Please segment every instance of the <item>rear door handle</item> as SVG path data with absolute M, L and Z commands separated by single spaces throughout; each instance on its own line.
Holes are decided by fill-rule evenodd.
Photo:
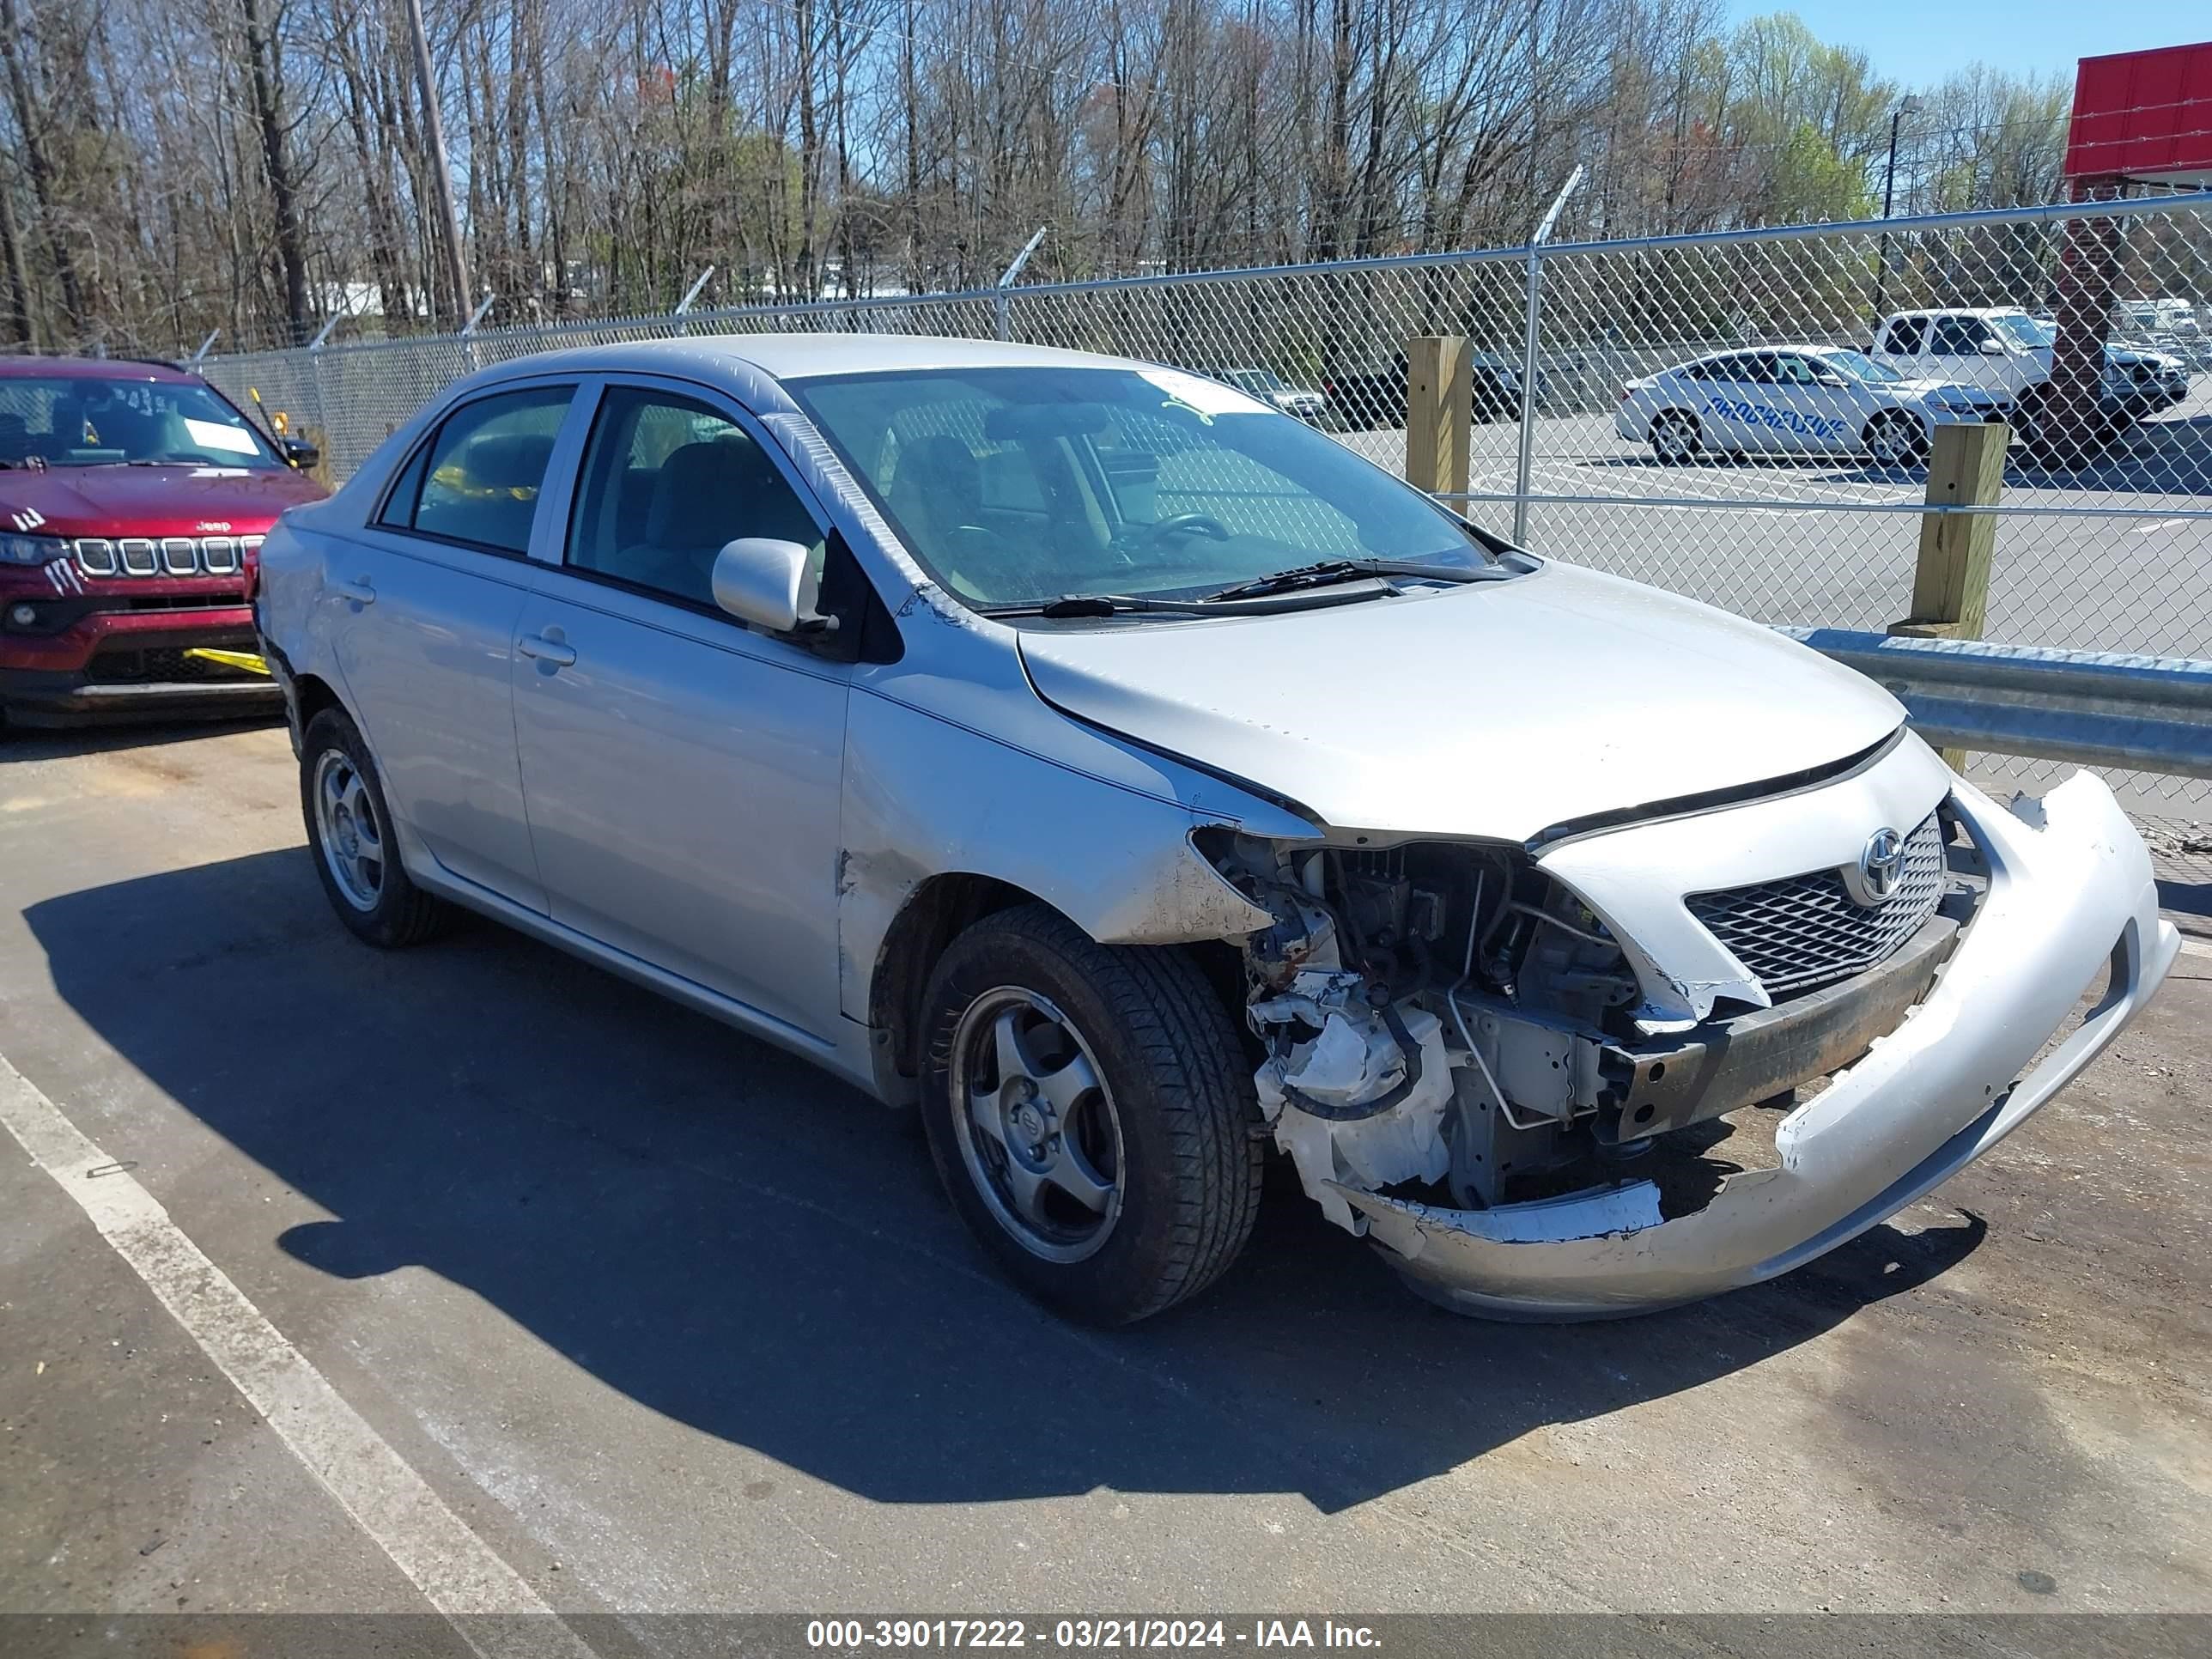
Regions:
M 343 599 L 362 605 L 374 605 L 376 596 L 373 586 L 366 578 L 350 581 L 342 580 L 332 583 L 332 590 Z
M 540 635 L 523 635 L 517 642 L 517 648 L 521 654 L 557 668 L 572 665 L 576 661 L 576 652 L 571 646 Z

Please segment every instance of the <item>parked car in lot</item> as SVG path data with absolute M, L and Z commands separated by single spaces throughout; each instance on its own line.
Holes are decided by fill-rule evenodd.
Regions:
M 1388 370 L 1335 377 L 1325 382 L 1324 392 L 1329 407 L 1352 429 L 1402 428 L 1407 421 L 1409 387 L 1409 361 L 1401 353 Z M 1519 417 L 1522 400 L 1521 378 L 1516 367 L 1494 353 L 1470 353 L 1473 415 L 1478 423 Z
M 1671 465 L 1754 453 L 1864 454 L 1880 466 L 1911 465 L 1925 462 L 1934 428 L 1942 424 L 2002 420 L 2009 404 L 1989 391 L 1943 381 L 1911 380 L 1854 350 L 1807 345 L 1717 353 L 1623 385 L 1615 427 L 1624 439 L 1649 443 L 1657 461 Z
M 2014 404 L 2015 422 L 2032 433 L 2039 416 L 2040 400 L 2051 375 L 2056 324 L 2017 307 L 1980 307 L 1901 312 L 1885 319 L 1876 328 L 1869 356 L 1906 377 L 1939 378 L 1984 388 Z M 2190 384 L 2187 365 L 2170 353 L 2115 343 L 2106 347 L 2102 399 L 2123 422 L 2167 410 L 2187 398 Z
M 0 720 L 46 725 L 133 715 L 274 712 L 280 695 L 268 677 L 224 658 L 254 648 L 247 592 L 258 549 L 281 512 L 326 493 L 291 463 L 313 461 L 313 450 L 295 443 L 284 449 L 202 379 L 168 364 L 100 359 L 0 357 Z
M 2138 1012 L 2178 952 L 2142 843 L 2102 783 L 2085 774 L 2008 811 L 1946 769 L 1886 691 L 1770 631 L 1686 600 L 1504 545 L 1304 424 L 1202 377 L 1111 358 L 975 341 L 784 334 L 610 346 L 519 360 L 460 381 L 400 429 L 331 500 L 289 513 L 266 544 L 257 619 L 293 720 L 311 855 L 337 916 L 375 945 L 423 942 L 459 905 L 490 915 L 810 1058 L 887 1103 L 917 1102 L 948 1194 L 983 1246 L 1036 1295 L 1089 1320 L 1142 1318 L 1200 1290 L 1231 1264 L 1251 1232 L 1267 1145 L 1288 1156 L 1311 1199 L 1430 1296 L 1462 1310 L 1570 1316 L 1636 1312 L 1764 1279 L 1821 1254 L 1923 1195 L 2042 1106 Z M 1825 1083 L 1779 1121 L 1775 1168 L 1662 1185 L 1720 1116 Z M 2049 1054 L 2039 1053 L 2100 974 L 2106 994 Z
M 1291 386 L 1272 370 L 1259 368 L 1231 368 L 1200 371 L 1210 378 L 1244 392 L 1287 414 L 1316 425 L 1322 422 L 1328 409 L 1327 398 L 1320 392 Z

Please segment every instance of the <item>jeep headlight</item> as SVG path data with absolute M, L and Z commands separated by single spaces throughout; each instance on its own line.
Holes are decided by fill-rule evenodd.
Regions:
M 70 544 L 59 538 L 13 534 L 0 535 L 0 563 L 32 566 L 47 563 L 65 555 L 69 550 Z

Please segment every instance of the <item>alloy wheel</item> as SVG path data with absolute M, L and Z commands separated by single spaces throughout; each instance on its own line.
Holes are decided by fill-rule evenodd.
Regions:
M 1103 1074 L 1080 1033 L 1055 1006 L 1033 991 L 1002 986 L 975 998 L 960 1017 L 952 1038 L 949 1077 L 953 1125 L 968 1175 L 999 1224 L 1026 1250 L 1043 1260 L 1063 1263 L 1084 1261 L 1103 1247 L 1121 1212 L 1126 1171 L 1122 1128 Z
M 1663 415 L 1655 421 L 1651 428 L 1651 444 L 1656 459 L 1665 465 L 1684 465 L 1693 459 L 1700 444 L 1697 426 L 1687 417 L 1674 414 Z
M 385 835 L 366 784 L 354 760 L 338 749 L 326 749 L 317 760 L 313 787 L 319 842 L 322 856 L 337 889 L 352 906 L 365 913 L 374 909 L 382 894 L 386 856 Z

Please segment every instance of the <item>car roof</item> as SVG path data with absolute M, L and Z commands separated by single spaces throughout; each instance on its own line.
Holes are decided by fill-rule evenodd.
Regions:
M 0 378 L 69 379 L 193 383 L 200 378 L 172 364 L 148 360 L 0 354 Z
M 1035 366 L 1121 368 L 1131 360 L 1091 353 L 989 340 L 898 334 L 780 332 L 695 337 L 682 339 L 624 343 L 571 349 L 510 360 L 501 367 L 509 373 L 656 371 L 694 374 L 721 365 L 748 367 L 779 381 L 857 373 Z

